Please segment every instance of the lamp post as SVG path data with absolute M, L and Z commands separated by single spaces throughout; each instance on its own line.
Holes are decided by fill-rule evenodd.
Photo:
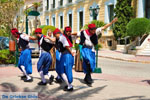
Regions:
M 93 20 L 97 20 L 97 18 L 100 8 L 98 4 L 96 7 L 94 7 L 90 6 L 89 10 L 91 18 L 92 16 L 93 18 Z M 98 43 L 96 46 L 96 67 L 94 72 L 97 73 L 101 73 L 101 68 L 98 68 Z
M 18 49 L 17 41 L 15 41 L 16 45 L 16 66 L 18 66 L 18 63 L 19 59 L 18 61 L 19 53 L 19 47 Z M 26 16 L 26 34 L 28 34 L 28 15 L 27 6 L 26 8 L 26 12 L 25 10 Z
M 91 7 L 89 9 L 90 15 L 91 16 L 93 17 L 93 20 L 97 20 L 97 17 L 100 9 L 98 4 L 96 7 L 89 6 Z
M 28 11 L 27 6 L 26 9 L 26 34 L 28 34 L 28 16 L 39 16 L 41 14 L 37 11 Z M 19 52 L 17 42 L 16 40 L 16 66 L 18 66 L 18 62 Z

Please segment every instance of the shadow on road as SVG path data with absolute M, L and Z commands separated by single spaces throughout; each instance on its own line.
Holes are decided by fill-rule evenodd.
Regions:
M 91 96 L 94 94 L 96 94 L 100 91 L 101 91 L 106 87 L 108 86 L 106 85 L 99 87 L 93 88 L 85 87 L 75 88 L 74 91 L 70 92 L 66 92 L 60 93 L 56 96 L 55 94 L 60 91 L 62 91 L 62 87 L 60 84 L 60 87 L 54 88 L 50 90 L 49 91 L 48 86 L 36 86 L 32 89 L 30 89 L 27 87 L 24 88 L 20 91 L 19 87 L 18 87 L 11 83 L 4 83 L 0 84 L 0 91 L 3 92 L 38 92 L 38 95 L 39 99 L 37 100 L 81 100 Z M 81 89 L 85 89 L 85 88 L 89 88 L 90 89 L 86 90 L 88 89 L 84 90 Z M 82 92 L 77 92 L 80 90 L 83 90 L 81 91 Z
M 147 82 L 150 86 L 150 80 L 142 80 L 142 82 Z
M 90 86 L 90 84 L 86 84 L 84 80 L 84 79 L 74 77 L 74 79 L 76 79 L 80 81 L 81 83 L 85 84 L 90 87 L 92 87 L 92 83 Z M 108 80 L 100 79 L 93 79 L 93 81 L 102 80 L 102 81 L 106 81 Z
M 109 100 L 129 100 L 127 99 L 132 100 L 130 99 L 138 100 L 150 100 L 150 98 L 146 99 L 143 99 L 146 97 L 144 96 L 132 96 L 128 97 L 122 97 L 118 98 L 108 99 Z

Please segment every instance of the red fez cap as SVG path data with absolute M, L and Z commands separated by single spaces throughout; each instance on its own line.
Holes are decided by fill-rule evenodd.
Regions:
M 42 29 L 41 28 L 37 28 L 35 31 L 35 33 L 42 33 Z
M 58 34 L 56 33 L 61 33 L 61 31 L 57 28 L 53 31 L 53 35 Z
M 14 35 L 18 33 L 18 30 L 15 28 L 11 29 L 12 36 L 13 35 Z
M 96 25 L 94 24 L 89 24 L 88 27 L 90 29 L 96 29 Z
M 69 32 L 67 31 L 71 32 L 72 31 L 70 26 L 66 26 L 68 27 L 65 27 L 65 31 L 66 31 Z

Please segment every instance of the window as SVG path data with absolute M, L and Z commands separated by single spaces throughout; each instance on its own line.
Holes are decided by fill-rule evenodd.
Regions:
M 55 17 L 52 17 L 53 26 L 55 26 Z
M 47 3 L 46 10 L 50 9 L 49 8 L 49 0 L 47 0 Z
M 72 29 L 72 14 L 69 14 L 69 25 Z
M 146 3 L 145 10 L 146 10 L 145 17 L 149 19 L 150 19 L 150 0 L 146 0 L 146 1 L 145 5 Z
M 63 6 L 63 0 L 60 0 L 60 6 Z
M 46 19 L 46 25 L 49 25 L 49 19 Z
M 63 16 L 60 16 L 60 27 L 62 30 L 63 26 Z
M 80 28 L 80 31 L 83 26 L 83 11 L 82 11 L 80 12 L 79 13 L 79 30 Z
M 111 22 L 114 18 L 114 5 L 109 5 L 109 22 Z M 113 25 L 110 27 L 113 28 Z
M 55 8 L 55 0 L 53 0 L 52 8 Z
M 68 3 L 72 3 L 72 0 L 68 0 Z

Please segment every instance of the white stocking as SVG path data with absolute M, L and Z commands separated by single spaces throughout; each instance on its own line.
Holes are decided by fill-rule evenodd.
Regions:
M 40 73 L 41 79 L 43 83 L 46 83 L 45 76 L 44 78 L 43 71 L 38 72 Z

